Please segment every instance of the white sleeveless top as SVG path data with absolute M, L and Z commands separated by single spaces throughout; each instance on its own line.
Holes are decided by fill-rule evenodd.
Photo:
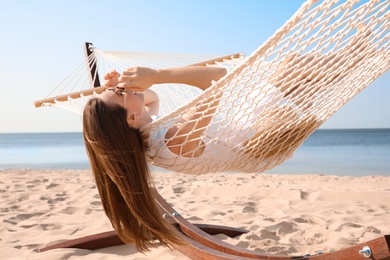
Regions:
M 205 131 L 202 140 L 205 145 L 205 149 L 201 155 L 197 157 L 186 157 L 173 153 L 166 145 L 167 140 L 165 137 L 167 131 L 173 124 L 168 124 L 164 127 L 159 129 L 153 129 L 150 133 L 147 154 L 147 159 L 151 164 L 168 169 L 173 171 L 191 174 L 201 174 L 213 172 L 231 171 L 250 172 L 263 171 L 274 167 L 275 158 L 269 158 L 261 160 L 252 157 L 240 150 L 242 149 L 241 145 L 251 134 L 251 126 L 252 122 L 246 118 L 250 115 L 243 115 L 242 117 L 238 117 L 237 121 L 225 126 L 218 126 L 218 129 L 213 129 L 213 126 L 209 126 Z M 271 101 L 267 97 L 256 101 L 266 104 L 258 111 L 253 111 L 251 117 L 255 118 L 265 111 L 274 104 L 278 104 L 283 97 L 283 93 L 276 89 Z M 252 93 L 257 99 L 256 93 Z
M 173 153 L 166 145 L 166 140 L 165 135 L 169 125 L 165 128 L 154 132 L 149 136 L 149 147 L 147 154 L 148 159 L 151 163 L 164 168 L 183 173 L 202 174 L 212 172 L 219 172 L 233 170 L 231 164 L 232 158 L 238 156 L 237 152 L 238 146 L 233 144 L 238 142 L 237 138 L 234 138 L 234 143 L 223 136 L 215 137 L 215 132 L 212 138 L 206 133 L 202 140 L 205 144 L 205 148 L 202 154 L 197 157 L 186 157 Z M 251 164 L 248 158 L 243 158 L 242 165 L 236 167 L 242 171 L 248 170 L 252 169 L 257 162 Z M 218 160 L 215 160 L 215 156 L 218 156 Z M 239 134 L 243 134 L 242 129 Z M 241 136 L 246 136 L 245 134 Z

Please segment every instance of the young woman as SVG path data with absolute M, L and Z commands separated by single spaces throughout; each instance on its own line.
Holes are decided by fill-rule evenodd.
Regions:
M 188 67 L 159 70 L 138 67 L 125 70 L 121 76 L 115 71 L 105 75 L 107 91 L 92 99 L 86 104 L 83 115 L 83 135 L 91 165 L 104 209 L 113 226 L 122 240 L 126 243 L 134 243 L 139 251 L 146 251 L 148 245 L 153 245 L 153 239 L 159 240 L 162 245 L 168 245 L 174 243 L 181 243 L 176 237 L 168 224 L 163 219 L 155 203 L 151 186 L 149 169 L 146 159 L 146 149 L 148 137 L 141 132 L 142 127 L 151 122 L 153 116 L 158 114 L 159 100 L 157 94 L 148 89 L 151 85 L 165 82 L 189 84 L 204 90 L 211 85 L 211 80 L 217 80 L 226 74 L 226 69 L 214 67 Z M 198 145 L 190 142 L 182 147 L 181 151 L 186 152 L 197 149 Z M 176 131 L 188 131 L 177 125 L 169 129 L 166 134 L 167 138 Z M 182 141 L 174 139 L 171 143 L 178 143 Z M 203 151 L 199 148 L 195 153 L 199 154 Z M 171 152 L 179 153 L 178 149 Z M 131 85 L 131 91 L 126 89 Z M 206 120 L 203 124 L 207 124 Z
M 212 81 L 217 81 L 226 74 L 226 69 L 217 67 L 189 67 L 184 67 L 158 70 L 140 67 L 130 68 L 120 74 L 114 71 L 105 75 L 107 90 L 101 94 L 87 102 L 83 115 L 83 132 L 84 140 L 94 176 L 104 209 L 113 226 L 122 240 L 126 243 L 134 243 L 139 251 L 148 251 L 148 246 L 154 244 L 153 240 L 157 240 L 163 245 L 178 244 L 182 243 L 175 235 L 169 224 L 164 220 L 155 203 L 149 169 L 147 162 L 147 149 L 153 140 L 149 140 L 148 133 L 143 133 L 141 129 L 151 122 L 153 117 L 158 115 L 159 105 L 159 98 L 149 87 L 155 84 L 168 83 L 181 83 L 197 87 L 204 90 L 210 86 Z M 361 41 L 358 36 L 350 44 L 337 53 L 326 57 L 301 57 L 289 56 L 274 75 L 270 77 L 270 83 L 285 97 L 296 97 L 305 92 L 293 82 L 317 81 L 323 79 L 324 71 L 331 69 L 336 65 L 351 69 L 363 58 L 356 58 L 362 49 L 367 48 L 366 41 Z M 197 106 L 196 111 L 206 111 L 201 118 L 197 113 L 192 113 L 188 116 L 195 120 L 181 119 L 164 131 L 165 138 L 170 155 L 186 157 L 189 153 L 193 157 L 201 157 L 206 147 L 200 141 L 204 126 L 208 125 L 215 110 L 206 105 Z M 342 78 L 343 74 L 337 74 L 327 79 L 330 84 Z M 346 55 L 354 61 L 347 64 L 340 64 L 339 60 Z M 317 66 L 305 66 L 309 63 Z M 305 86 L 300 82 L 299 86 Z

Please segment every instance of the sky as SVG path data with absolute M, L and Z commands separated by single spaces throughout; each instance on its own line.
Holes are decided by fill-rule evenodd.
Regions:
M 32 102 L 43 98 L 80 64 L 84 58 L 83 48 L 84 42 L 91 42 L 100 49 L 125 51 L 227 54 L 240 52 L 249 55 L 288 20 L 302 4 L 304 0 L 137 0 L 116 1 L 44 0 L 0 0 L 0 121 L 0 133 L 29 132 L 82 132 L 81 116 L 56 108 L 35 108 Z M 390 73 L 388 72 L 373 83 L 330 118 L 321 128 L 390 128 Z

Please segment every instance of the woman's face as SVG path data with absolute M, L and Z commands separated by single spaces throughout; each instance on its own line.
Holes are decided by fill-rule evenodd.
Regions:
M 133 114 L 137 115 L 141 115 L 143 111 L 145 106 L 144 95 L 142 92 L 132 92 L 132 91 L 119 88 L 109 88 L 104 92 L 98 95 L 99 98 L 103 100 L 103 102 L 109 105 L 118 105 L 125 108 L 129 116 Z

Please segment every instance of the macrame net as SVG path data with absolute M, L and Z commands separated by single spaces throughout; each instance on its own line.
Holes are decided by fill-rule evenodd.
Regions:
M 144 131 L 150 133 L 148 159 L 151 164 L 171 170 L 194 174 L 223 171 L 260 172 L 275 167 L 288 159 L 307 137 L 342 106 L 377 78 L 388 70 L 390 66 L 389 30 L 390 4 L 388 0 L 363 2 L 355 0 L 345 1 L 330 0 L 326 1 L 307 1 L 289 21 L 251 55 L 247 57 L 240 55 L 226 56 L 213 61 L 200 64 L 200 61 L 217 59 L 221 55 L 189 55 L 104 51 L 94 48 L 86 61 L 88 65 L 96 65 L 98 69 L 86 70 L 84 63 L 56 89 L 60 93 L 50 93 L 57 98 L 37 101 L 36 106 L 47 105 L 56 106 L 80 113 L 87 99 L 101 91 L 101 88 L 84 91 L 97 83 L 96 79 L 112 69 L 120 71 L 133 66 L 143 66 L 159 68 L 197 64 L 197 66 L 223 66 L 227 68 L 228 74 L 203 92 L 191 86 L 170 84 L 156 85 L 151 88 L 159 94 L 161 107 L 160 118 L 145 127 Z M 165 140 L 165 131 L 175 124 L 187 128 L 193 125 L 193 130 L 182 136 L 179 130 L 172 139 L 180 138 L 185 141 L 175 147 L 168 147 L 169 140 Z M 182 148 L 188 142 L 194 142 L 204 149 L 200 156 L 195 150 L 179 155 L 173 154 L 170 150 Z M 200 129 L 202 134 L 195 139 L 193 137 Z

